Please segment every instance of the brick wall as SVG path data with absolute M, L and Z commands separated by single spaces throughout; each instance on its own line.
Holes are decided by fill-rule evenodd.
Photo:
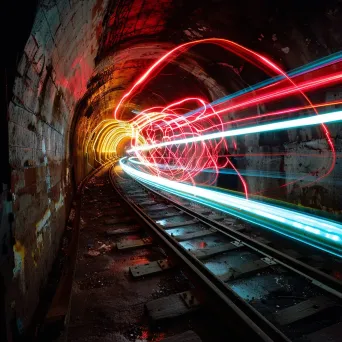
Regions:
M 69 139 L 75 105 L 86 89 L 87 82 L 94 68 L 94 60 L 97 49 L 97 38 L 92 33 L 101 22 L 107 1 L 47 1 L 42 1 L 38 10 L 32 30 L 17 68 L 17 75 L 9 108 L 9 147 L 15 219 L 14 230 L 16 244 L 14 245 L 15 258 L 13 298 L 12 305 L 17 318 L 17 324 L 19 331 L 27 326 L 39 300 L 39 291 L 43 287 L 57 251 L 63 230 L 72 193 L 71 175 L 70 170 L 71 165 Z

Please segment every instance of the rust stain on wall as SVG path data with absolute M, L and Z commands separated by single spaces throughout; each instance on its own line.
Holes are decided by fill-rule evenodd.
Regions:
M 21 278 L 19 279 L 21 286 L 21 290 L 24 294 L 25 290 L 25 275 L 24 270 L 25 260 L 26 250 L 24 246 L 22 245 L 20 241 L 16 241 L 16 242 L 13 248 L 14 254 L 14 259 L 15 265 L 13 271 L 13 277 L 16 278 Z

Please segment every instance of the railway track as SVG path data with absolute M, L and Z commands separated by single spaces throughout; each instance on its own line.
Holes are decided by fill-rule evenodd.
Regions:
M 241 222 L 207 208 L 142 185 L 125 174 L 115 165 L 108 165 L 93 173 L 83 186 L 82 203 L 79 216 L 78 249 L 76 267 L 73 278 L 71 301 L 68 307 L 66 330 L 61 339 L 48 340 L 75 342 L 86 341 L 96 342 L 161 341 L 167 342 L 256 341 L 340 341 L 342 325 L 341 283 L 330 275 L 310 266 L 310 259 L 306 264 L 271 247 L 263 237 L 252 235 Z M 52 311 L 63 317 L 59 300 Z
M 145 223 L 140 220 L 112 186 L 109 180 L 109 171 L 107 165 L 93 174 L 83 186 L 79 220 L 79 233 L 73 229 L 79 236 L 76 266 L 72 282 L 72 290 L 70 304 L 66 307 L 63 303 L 67 296 L 66 285 L 59 292 L 63 293 L 62 299 L 56 300 L 50 311 L 49 324 L 44 325 L 43 333 L 39 341 L 98 342 L 158 341 L 173 342 L 195 342 L 236 340 L 232 331 L 223 328 L 219 319 L 206 310 L 204 304 L 198 305 L 196 290 L 189 279 L 184 275 L 182 268 L 172 265 L 167 251 L 161 248 L 156 239 L 152 240 Z M 57 331 L 63 323 L 61 319 L 66 322 L 60 337 L 56 337 Z M 140 265 L 145 269 L 143 274 L 138 274 Z M 142 239 L 144 243 L 136 243 Z M 146 269 L 146 263 L 151 266 Z M 162 268 L 165 272 L 159 272 Z
M 110 172 L 111 183 L 130 209 L 147 230 L 148 236 L 141 239 L 123 241 L 117 244 L 117 249 L 122 250 L 126 248 L 139 248 L 157 244 L 162 246 L 168 256 L 161 260 L 130 268 L 131 275 L 135 278 L 164 272 L 171 267 L 177 267 L 183 270 L 194 285 L 192 301 L 197 306 L 203 305 L 206 309 L 220 317 L 222 321 L 233 321 L 241 335 L 256 341 L 321 341 L 327 339 L 331 341 L 340 341 L 342 326 L 342 286 L 341 282 L 310 265 L 310 259 L 306 263 L 270 247 L 263 238 L 254 239 L 248 234 L 244 233 L 238 221 L 225 215 L 219 215 L 210 209 L 161 193 L 157 190 L 143 185 L 124 174 L 118 166 L 113 166 Z M 147 304 L 147 310 L 152 317 L 155 312 Z M 190 309 L 189 298 L 183 298 Z M 119 220 L 113 219 L 113 224 Z

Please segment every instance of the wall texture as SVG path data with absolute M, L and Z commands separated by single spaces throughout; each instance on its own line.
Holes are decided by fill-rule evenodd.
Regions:
M 18 76 L 15 81 L 12 100 L 9 106 L 9 136 L 12 191 L 14 195 L 15 222 L 14 226 L 15 244 L 14 248 L 15 258 L 13 300 L 12 305 L 17 317 L 17 325 L 19 330 L 27 326 L 38 303 L 40 290 L 43 288 L 58 248 L 72 194 L 71 173 L 72 162 L 70 158 L 70 130 L 75 105 L 86 89 L 86 84 L 94 68 L 94 60 L 98 45 L 98 37 L 94 34 L 101 23 L 106 4 L 102 1 L 69 1 L 43 1 L 38 9 L 33 27 L 17 69 Z

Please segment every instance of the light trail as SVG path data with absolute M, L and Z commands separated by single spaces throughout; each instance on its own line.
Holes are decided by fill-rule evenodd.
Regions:
M 271 61 L 265 57 L 241 45 L 229 40 L 220 38 L 208 38 L 194 41 L 193 41 L 182 44 L 167 52 L 148 68 L 143 74 L 124 95 L 123 95 L 114 111 L 114 118 L 118 119 L 120 110 L 126 100 L 127 101 L 140 88 L 153 76 L 156 71 L 160 70 L 168 64 L 171 58 L 173 59 L 180 55 L 194 46 L 205 43 L 219 46 L 255 64 L 256 60 L 267 70 L 274 75 L 279 73 L 285 77 L 288 77 L 280 68 Z
M 298 76 L 312 72 L 335 64 L 342 61 L 342 52 L 338 52 L 309 63 L 305 65 L 288 72 L 287 75 L 292 78 Z M 258 83 L 249 87 L 223 97 L 214 101 L 210 103 L 210 106 L 214 107 L 217 105 L 230 101 L 235 98 L 245 94 L 273 84 L 286 78 L 282 75 L 278 76 L 274 77 Z M 204 106 L 189 112 L 184 115 L 186 116 L 190 116 L 200 111 L 204 111 L 206 106 Z M 136 110 L 132 110 L 132 113 L 136 114 L 140 114 L 141 112 Z M 314 106 L 317 107 L 317 105 Z
M 92 134 L 88 134 L 87 139 L 83 143 L 83 150 L 87 156 L 90 152 L 94 156 L 94 160 L 101 164 L 116 156 L 118 149 L 119 144 L 125 139 L 131 139 L 137 136 L 136 138 L 141 144 L 145 144 L 146 142 L 141 135 L 137 134 L 136 133 L 133 126 L 129 123 L 120 121 L 113 119 L 106 119 L 97 124 L 93 130 L 92 129 Z M 87 161 L 88 165 L 92 166 L 91 164 Z
M 303 173 L 293 173 L 289 174 L 285 172 L 275 171 L 253 170 L 239 170 L 239 173 L 243 176 L 263 178 L 284 179 L 288 179 L 295 180 L 301 178 L 305 176 L 311 181 L 315 181 L 318 176 L 312 175 L 307 175 Z M 131 163 L 147 167 L 154 167 L 156 166 L 161 169 L 179 169 L 171 165 L 159 164 L 155 164 L 144 162 L 139 161 L 134 159 L 136 157 L 129 157 L 128 160 Z M 219 175 L 230 175 L 237 176 L 235 169 L 222 169 L 222 167 L 219 171 Z M 333 183 L 335 184 L 342 185 L 342 181 L 330 180 L 323 180 L 323 182 Z M 208 173 L 215 173 L 218 171 L 214 169 L 205 169 L 201 172 Z M 232 156 L 235 158 L 236 155 Z M 194 171 L 199 171 L 197 170 L 191 170 Z
M 321 77 L 313 80 L 303 82 L 295 86 L 291 86 L 283 87 L 279 89 L 262 88 L 261 91 L 267 90 L 266 94 L 261 94 L 248 99 L 239 98 L 237 103 L 230 104 L 226 106 L 221 109 L 216 107 L 211 106 L 214 110 L 215 115 L 227 113 L 231 112 L 235 110 L 240 110 L 248 108 L 259 103 L 265 103 L 294 95 L 299 91 L 301 92 L 314 90 L 320 87 L 327 86 L 332 84 L 341 82 L 342 78 L 342 72 L 333 74 L 335 75 Z M 201 120 L 210 118 L 214 114 L 206 113 L 206 115 L 201 115 Z M 185 115 L 188 119 L 193 116 L 198 117 L 199 115 L 197 110 L 190 115 Z M 317 113 L 315 105 L 310 102 L 309 108 L 313 110 Z M 179 118 L 178 117 L 176 120 L 169 122 L 172 123 L 176 122 Z M 291 108 L 290 112 L 294 110 Z M 250 95 L 249 93 L 246 95 Z
M 248 200 L 239 196 L 190 185 L 173 181 L 137 170 L 125 163 L 124 158 L 120 160 L 120 165 L 125 172 L 134 178 L 146 184 L 156 187 L 160 189 L 208 206 L 271 230 L 314 247 L 325 251 L 338 257 L 342 258 L 342 225 L 335 221 L 323 219 L 314 215 L 310 215 L 253 200 Z
M 286 179 L 278 183 L 281 190 L 290 192 L 296 182 L 300 188 L 310 189 L 311 182 L 325 181 L 339 184 L 334 177 L 327 177 L 335 167 L 337 155 L 335 148 L 336 139 L 332 139 L 326 124 L 342 121 L 342 110 L 328 108 L 332 106 L 340 106 L 342 101 L 325 102 L 313 103 L 306 93 L 322 90 L 342 82 L 342 51 L 288 72 L 283 70 L 268 58 L 236 43 L 225 39 L 209 38 L 182 44 L 167 52 L 149 66 L 126 91 L 114 108 L 114 120 L 104 122 L 97 126 L 86 142 L 85 150 L 93 153 L 100 162 L 109 158 L 130 138 L 131 146 L 128 152 L 133 153 L 137 160 L 130 160 L 134 165 L 119 161 L 124 171 L 144 183 L 222 211 L 342 257 L 342 224 L 275 205 L 248 199 L 248 188 L 244 176 Z M 143 91 L 147 83 L 158 75 L 163 68 L 194 46 L 202 43 L 216 45 L 264 72 L 270 78 L 212 102 L 206 98 L 193 96 L 176 99 L 171 102 L 154 103 L 151 108 L 143 108 L 137 113 L 128 102 Z M 247 144 L 254 139 L 233 138 L 259 133 L 308 127 L 320 124 L 321 133 L 315 130 L 305 130 L 299 141 L 309 141 L 311 134 L 317 136 L 319 151 L 309 157 L 318 159 L 310 163 L 305 161 L 302 169 L 308 170 L 307 174 L 291 172 L 291 166 L 286 165 L 286 157 L 296 153 L 278 151 L 268 153 Z M 230 159 L 239 155 L 270 157 L 279 156 L 279 172 L 236 168 Z M 197 186 L 196 180 L 201 179 L 201 185 L 215 184 L 218 174 L 237 174 L 246 198 L 239 195 Z M 129 111 L 131 120 L 121 121 L 124 111 Z M 251 194 L 260 188 L 250 181 Z M 297 139 L 289 131 L 288 139 L 291 143 Z M 299 156 L 308 156 L 304 150 L 311 147 L 303 143 L 303 153 Z M 264 187 L 259 193 L 273 190 Z M 324 99 L 321 93 L 313 98 Z M 235 164 L 240 167 L 244 164 L 246 160 Z M 279 142 L 287 141 L 285 136 Z M 287 149 L 284 142 L 283 150 Z
M 249 191 L 256 192 L 254 183 L 250 182 L 250 191 L 244 177 L 253 177 L 256 173 L 240 170 L 243 161 L 236 164 L 232 163 L 231 156 L 241 152 L 248 156 L 244 139 L 234 139 L 238 136 L 291 128 L 295 120 L 310 120 L 310 123 L 299 121 L 295 124 L 302 127 L 319 124 L 325 141 L 321 141 L 320 158 L 310 164 L 307 174 L 296 179 L 288 170 L 281 178 L 286 179 L 279 187 L 287 187 L 290 192 L 295 182 L 300 188 L 309 187 L 314 182 L 324 181 L 336 166 L 337 154 L 335 148 L 336 139 L 332 139 L 325 124 L 334 121 L 324 120 L 323 110 L 331 112 L 330 106 L 340 106 L 342 101 L 313 103 L 306 93 L 320 90 L 342 81 L 342 51 L 287 72 L 267 57 L 230 40 L 218 38 L 208 38 L 181 44 L 164 53 L 142 72 L 117 102 L 113 102 L 106 112 L 113 110 L 115 119 L 111 122 L 102 123 L 89 134 L 85 147 L 86 155 L 101 163 L 114 156 L 117 150 L 123 151 L 123 146 L 130 140 L 130 150 L 149 173 L 158 176 L 181 182 L 205 185 L 215 184 L 220 171 L 227 167 L 239 177 L 241 186 L 247 199 Z M 235 59 L 253 65 L 266 74 L 270 78 L 234 93 L 212 101 L 208 98 L 196 96 L 177 98 L 170 103 L 158 94 L 162 102 L 151 104 L 151 108 L 142 108 L 137 113 L 130 101 L 144 90 L 149 82 L 157 76 L 162 69 L 195 46 L 201 44 L 209 44 L 218 46 L 233 55 Z M 302 133 L 309 138 L 311 134 L 321 136 L 315 129 L 302 132 L 298 138 L 302 139 Z M 305 118 L 307 114 L 320 116 L 317 122 L 313 117 Z M 289 141 L 293 140 L 294 130 L 288 134 Z M 279 175 L 263 173 L 267 177 L 273 178 Z M 131 119 L 124 121 L 119 118 L 127 117 L 128 111 Z M 281 160 L 279 168 L 283 170 L 285 161 Z M 264 158 L 269 157 L 268 153 L 258 153 Z M 299 114 L 301 119 L 289 120 L 294 117 Z M 270 190 L 265 187 L 260 193 Z M 321 95 L 315 99 L 324 99 Z M 281 139 L 286 139 L 284 134 Z M 288 151 L 285 156 L 290 156 Z
M 337 63 L 342 61 L 342 52 L 335 53 L 312 62 L 293 70 L 286 74 L 291 78 L 312 72 L 326 67 Z M 282 75 L 272 78 L 243 89 L 234 93 L 214 101 L 209 105 L 214 106 L 230 101 L 235 98 L 245 94 L 273 84 L 286 78 Z M 184 115 L 189 116 L 199 111 L 203 111 L 204 108 L 199 108 L 189 112 Z M 135 114 L 140 114 L 136 110 Z
M 207 133 L 206 127 L 211 126 L 220 131 L 224 131 L 222 124 L 204 122 L 213 119 L 220 119 L 221 114 L 230 112 L 237 109 L 242 110 L 261 103 L 265 103 L 296 95 L 304 100 L 315 114 L 319 114 L 314 105 L 305 92 L 310 91 L 340 82 L 342 78 L 342 73 L 335 71 L 341 69 L 337 66 L 341 61 L 341 54 L 336 54 L 293 72 L 291 76 L 268 58 L 235 42 L 226 39 L 216 38 L 207 38 L 182 44 L 164 54 L 146 70 L 127 92 L 123 95 L 114 111 L 114 117 L 118 118 L 121 111 L 124 107 L 124 103 L 141 91 L 148 82 L 158 74 L 161 69 L 194 46 L 201 44 L 211 44 L 216 45 L 228 51 L 259 68 L 272 77 L 266 84 L 258 88 L 249 87 L 249 91 L 237 97 L 236 103 L 226 105 L 223 101 L 224 109 L 219 105 L 204 104 L 201 108 L 190 115 L 177 115 L 176 109 L 170 112 L 177 117 L 170 119 L 160 119 L 154 113 L 155 121 L 150 123 L 147 129 L 141 129 L 141 133 L 160 131 L 165 136 L 172 140 L 182 137 L 203 135 Z M 199 163 L 203 170 L 210 167 L 218 169 L 223 166 L 218 165 L 218 156 L 217 151 L 221 149 L 223 139 L 216 146 L 214 141 L 210 142 L 211 146 L 193 144 L 177 151 L 171 151 L 164 148 L 163 155 L 165 156 L 164 163 L 168 165 L 172 159 L 185 172 L 168 172 L 168 176 L 179 181 L 194 181 L 195 175 L 189 169 L 196 170 Z M 329 148 L 329 167 L 325 164 L 320 167 L 321 173 L 316 182 L 328 176 L 333 171 L 336 161 L 336 154 L 335 147 L 328 130 L 324 123 L 320 124 Z M 190 158 L 185 168 L 181 163 L 183 153 L 198 158 Z M 248 196 L 247 183 L 236 169 L 244 189 L 246 197 Z M 156 157 L 160 157 L 160 153 L 155 149 L 149 157 L 151 162 Z M 151 144 L 157 141 L 154 133 L 145 139 Z M 164 173 L 164 171 L 151 166 L 151 172 L 158 175 Z M 143 154 L 137 152 L 137 157 L 143 161 L 148 161 Z M 139 115 L 149 114 L 149 109 L 144 109 Z M 232 144 L 237 149 L 236 141 L 232 140 Z M 227 163 L 234 168 L 228 157 Z M 131 148 L 138 148 L 136 142 Z M 135 117 L 131 121 L 140 120 Z M 193 132 L 187 132 L 188 127 Z M 197 125 L 201 121 L 201 128 Z M 211 181 L 214 183 L 217 177 Z M 307 80 L 309 75 L 311 80 Z
M 312 116 L 298 119 L 286 120 L 279 122 L 236 129 L 234 129 L 227 131 L 219 132 L 177 140 L 169 141 L 153 144 L 140 146 L 132 148 L 127 151 L 129 153 L 140 151 L 147 151 L 153 149 L 164 147 L 172 145 L 179 145 L 197 142 L 203 142 L 203 141 L 250 134 L 273 131 L 276 130 L 281 130 L 293 128 L 300 127 L 310 126 L 318 124 L 336 122 L 342 120 L 342 111 L 336 111 L 330 113 Z

